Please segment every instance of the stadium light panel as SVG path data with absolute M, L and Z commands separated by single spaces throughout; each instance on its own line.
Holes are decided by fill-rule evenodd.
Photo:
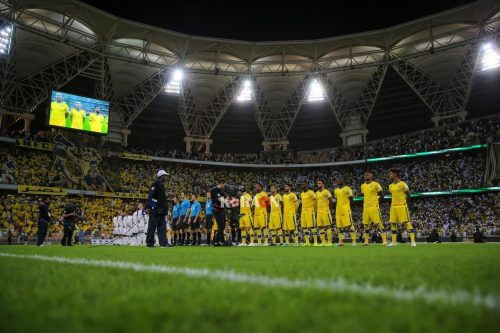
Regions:
M 253 96 L 253 92 L 252 85 L 251 81 L 247 79 L 247 80 L 244 81 L 242 86 L 236 98 L 237 102 L 247 102 L 252 100 Z
M 165 87 L 165 92 L 168 94 L 178 95 L 181 93 L 182 89 L 182 81 L 184 76 L 184 72 L 180 69 L 176 69 L 173 73 L 170 80 Z
M 13 34 L 13 30 L 12 26 L 8 25 L 0 29 L 0 54 L 3 55 L 8 55 L 10 51 L 11 43 Z
M 323 87 L 320 82 L 316 79 L 314 79 L 311 83 L 309 89 L 307 97 L 307 101 L 310 102 L 320 102 L 325 100 L 325 95 Z
M 173 74 L 172 79 L 175 81 L 180 81 L 178 82 L 182 81 L 184 74 L 182 70 L 180 69 L 176 69 Z
M 482 47 L 482 57 L 481 62 L 483 71 L 488 70 L 490 70 L 496 68 L 500 66 L 500 53 L 496 47 L 491 43 L 485 43 Z

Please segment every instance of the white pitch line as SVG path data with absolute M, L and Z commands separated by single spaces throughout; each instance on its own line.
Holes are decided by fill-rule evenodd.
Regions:
M 500 310 L 500 294 L 484 294 L 463 290 L 430 290 L 424 287 L 419 287 L 415 289 L 410 289 L 401 287 L 397 288 L 385 286 L 378 286 L 367 283 L 363 284 L 347 281 L 341 277 L 333 280 L 315 279 L 292 279 L 285 277 L 275 277 L 263 275 L 239 273 L 231 270 L 213 270 L 205 268 L 195 268 L 158 265 L 146 265 L 137 263 L 120 261 L 98 260 L 52 256 L 12 254 L 0 252 L 0 257 L 35 260 L 69 264 L 130 270 L 141 272 L 147 272 L 180 275 L 192 278 L 206 278 L 218 281 L 222 280 L 237 283 L 246 283 L 268 287 L 276 287 L 288 289 L 303 289 L 310 288 L 325 291 L 344 293 L 353 293 L 363 296 L 374 296 L 403 301 L 420 300 L 429 303 L 442 303 L 452 305 L 472 305 L 478 307 L 485 307 L 496 311 Z

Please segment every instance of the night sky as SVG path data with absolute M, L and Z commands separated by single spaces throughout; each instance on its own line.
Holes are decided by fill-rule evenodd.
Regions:
M 301 5 L 291 5 L 292 1 L 278 3 L 249 1 L 240 2 L 204 1 L 198 4 L 187 1 L 174 1 L 168 0 L 127 2 L 126 6 L 119 0 L 86 0 L 84 2 L 120 17 L 176 31 L 194 35 L 255 41 L 272 40 L 290 40 L 323 38 L 384 28 L 472 2 L 465 0 L 443 0 L 401 1 L 399 7 L 379 1 L 371 1 L 364 4 L 358 1 L 323 1 L 299 2 Z M 392 14 L 396 9 L 398 16 Z

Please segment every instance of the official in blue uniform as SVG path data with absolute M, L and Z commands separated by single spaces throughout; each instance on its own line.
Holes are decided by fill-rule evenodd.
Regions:
M 207 245 L 211 245 L 211 236 L 213 221 L 212 223 L 213 214 L 212 209 L 212 205 L 211 192 L 207 192 L 207 199 L 205 205 L 205 228 L 207 231 Z
M 200 232 L 201 223 L 200 216 L 202 208 L 200 203 L 197 199 L 196 195 L 194 193 L 192 196 L 192 202 L 190 212 L 190 216 L 189 225 L 191 228 L 192 234 L 193 236 L 192 245 L 198 245 L 198 247 L 201 243 L 201 230 Z
M 154 183 L 149 193 L 146 205 L 146 210 L 150 213 L 149 218 L 146 242 L 147 247 L 154 247 L 155 242 L 154 235 L 156 231 L 157 233 L 160 247 L 168 247 L 168 243 L 166 237 L 166 222 L 165 218 L 168 211 L 167 194 L 166 196 L 164 184 L 169 175 L 164 169 L 157 172 L 157 179 Z
M 172 228 L 174 232 L 174 238 L 173 245 L 177 245 L 180 240 L 180 230 L 179 225 L 180 221 L 179 220 L 181 209 L 177 195 L 176 197 L 175 195 L 173 199 L 174 205 L 172 211 Z
M 188 198 L 188 194 L 182 193 L 181 194 L 181 198 L 182 200 L 180 205 L 181 207 L 181 211 L 179 219 L 180 227 L 182 235 L 181 244 L 186 246 L 189 242 L 190 235 L 188 226 L 188 222 L 190 214 L 190 210 L 191 204 Z

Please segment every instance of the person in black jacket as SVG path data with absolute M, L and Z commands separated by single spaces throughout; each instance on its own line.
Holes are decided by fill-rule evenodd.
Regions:
M 38 232 L 37 239 L 37 246 L 43 246 L 44 241 L 47 234 L 48 228 L 50 221 L 50 199 L 47 197 L 39 206 Z
M 64 221 L 63 224 L 63 233 L 64 231 L 63 237 L 61 242 L 62 246 L 72 246 L 72 242 L 73 234 L 75 226 L 77 213 L 76 212 L 76 207 L 71 203 L 69 203 L 65 208 L 62 216 Z
M 473 239 L 474 243 L 485 243 L 486 241 L 486 237 L 482 231 L 481 232 L 480 228 L 476 228 L 475 232 L 473 234 Z
M 149 214 L 149 218 L 146 241 L 147 247 L 154 247 L 155 241 L 154 235 L 157 231 L 160 247 L 168 247 L 168 243 L 166 237 L 166 222 L 165 217 L 168 212 L 168 203 L 164 185 L 169 175 L 164 169 L 157 172 L 157 179 L 154 183 L 149 193 L 146 205 L 146 210 Z
M 225 210 L 224 212 L 225 204 L 225 197 L 227 196 L 224 190 L 224 185 L 225 185 L 223 181 L 219 181 L 216 187 L 215 187 L 210 190 L 212 202 L 213 215 L 216 221 L 218 229 L 215 238 L 214 242 L 214 246 L 224 246 L 225 244 L 224 236 L 225 224 Z

